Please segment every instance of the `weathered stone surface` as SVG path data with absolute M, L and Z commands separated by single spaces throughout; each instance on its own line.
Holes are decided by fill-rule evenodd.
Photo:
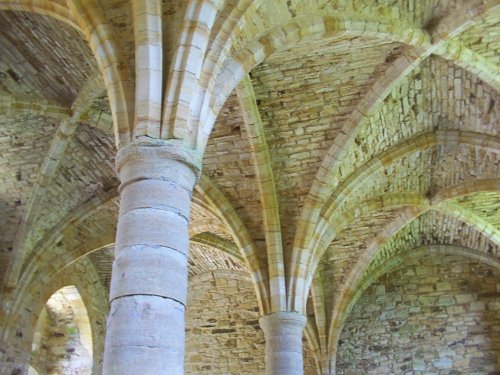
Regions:
M 500 275 L 498 271 L 475 261 L 459 256 L 447 255 L 437 258 L 429 255 L 418 259 L 408 260 L 389 273 L 383 276 L 368 288 L 354 307 L 343 330 L 337 361 L 339 375 L 350 372 L 371 374 L 396 374 L 412 369 L 419 374 L 434 373 L 494 373 L 499 348 L 496 330 L 500 317 L 493 307 L 500 299 L 495 287 Z M 428 284 L 433 286 L 432 291 L 422 291 L 419 286 Z M 428 269 L 427 273 L 414 276 L 417 269 Z M 445 290 L 438 288 L 444 283 L 450 287 Z M 378 293 L 382 285 L 386 289 L 384 294 Z M 373 306 L 379 307 L 375 314 L 372 310 Z M 452 273 L 457 268 L 463 271 L 459 273 Z
M 211 272 L 202 273 L 191 278 L 188 295 L 188 302 L 186 314 L 186 352 L 185 365 L 187 374 L 264 374 L 264 336 L 258 325 L 259 314 L 258 307 L 253 287 L 245 273 L 234 271 L 215 270 Z
M 66 105 L 71 105 L 84 82 L 99 70 L 88 45 L 75 29 L 58 20 L 51 18 L 27 12 L 0 12 L 0 49 L 2 53 L 0 57 L 0 75 L 2 79 L 0 85 L 0 91 L 6 91 L 11 94 L 21 96 L 25 95 L 48 99 Z M 47 40 L 51 40 L 51 46 L 47 49 Z
M 294 312 L 277 312 L 262 317 L 259 322 L 261 327 L 265 334 L 266 344 L 265 356 L 266 370 L 267 375 L 303 374 L 303 355 L 302 340 L 303 332 L 307 322 L 307 317 L 301 314 Z
M 132 1 L 0 0 L 0 374 L 22 374 L 29 361 L 32 322 L 50 295 L 69 281 L 79 285 L 92 321 L 96 321 L 93 373 L 100 373 L 106 293 L 113 283 L 111 299 L 129 298 L 128 312 L 140 311 L 176 321 L 175 367 L 182 367 L 182 313 L 158 300 L 166 297 L 185 305 L 187 279 L 213 272 L 215 285 L 199 284 L 203 313 L 228 316 L 227 304 L 246 304 L 239 294 L 252 298 L 253 309 L 236 309 L 242 329 L 258 309 L 259 316 L 295 311 L 308 317 L 305 372 L 329 374 L 335 371 L 334 357 L 340 329 L 354 300 L 380 273 L 400 265 L 409 250 L 431 246 L 432 261 L 409 268 L 399 277 L 408 281 L 405 285 L 374 284 L 375 302 L 365 305 L 365 316 L 382 318 L 369 328 L 378 341 L 389 329 L 401 347 L 412 344 L 415 327 L 403 323 L 432 312 L 445 322 L 474 315 L 474 320 L 460 325 L 444 324 L 430 328 L 430 342 L 462 333 L 463 325 L 471 329 L 465 343 L 431 353 L 410 358 L 401 354 L 378 358 L 383 373 L 452 373 L 466 369 L 470 374 L 496 371 L 494 356 L 482 331 L 490 313 L 500 309 L 490 284 L 456 286 L 452 281 L 478 270 L 458 261 L 438 275 L 446 255 L 454 251 L 493 266 L 498 264 L 500 237 L 500 188 L 499 9 L 496 1 L 436 0 L 394 0 Z M 173 142 L 190 150 L 204 165 L 203 185 L 193 192 L 181 169 L 164 164 L 148 177 L 140 164 L 126 177 L 120 213 L 114 162 L 117 149 L 135 142 Z M 263 372 L 262 334 L 240 340 L 237 328 L 215 317 L 218 325 L 209 335 L 227 339 L 207 348 L 195 348 L 204 354 L 193 359 L 202 373 Z M 129 325 L 136 334 L 127 336 L 126 318 L 111 330 L 120 331 L 117 347 L 137 337 L 143 347 L 129 346 L 114 371 L 120 373 L 174 372 L 161 352 L 173 342 L 166 325 L 141 327 L 142 316 Z M 235 285 L 221 272 L 249 272 L 248 284 Z M 114 278 L 128 281 L 110 283 L 117 221 L 120 220 Z M 369 351 L 384 353 L 393 342 L 370 342 Z M 249 103 L 234 89 L 242 78 Z M 223 364 L 213 360 L 232 348 Z M 164 257 L 158 246 L 173 253 Z
M 251 375 L 264 374 L 265 338 L 259 324 L 259 312 L 254 290 L 247 273 L 235 270 L 223 270 L 219 269 L 195 275 L 190 278 L 187 309 L 186 314 L 186 351 L 185 366 L 187 374 L 246 374 Z M 307 342 L 304 342 L 304 351 L 305 375 L 311 375 L 316 374 L 316 367 Z
M 104 357 L 103 374 L 138 374 L 147 362 L 146 372 L 162 373 L 168 370 L 173 374 L 182 374 L 184 370 L 185 309 L 187 296 L 188 260 L 189 240 L 188 227 L 190 215 L 190 198 L 200 167 L 189 148 L 172 142 L 131 144 L 121 149 L 117 157 L 117 171 L 120 177 L 120 210 L 116 236 L 116 251 L 110 290 L 110 314 L 107 321 L 106 346 Z
M 0 166 L 1 170 L 0 177 L 1 184 L 0 191 L 2 203 L 2 213 L 0 217 L 0 226 L 2 230 L 2 235 L 0 241 L 0 273 L 2 281 L 8 266 L 14 254 L 14 243 L 17 229 L 25 211 L 33 185 L 37 178 L 44 155 L 47 151 L 52 137 L 57 127 L 57 121 L 53 119 L 35 115 L 25 114 L 18 114 L 11 117 L 3 113 L 0 117 L 0 147 L 1 151 Z

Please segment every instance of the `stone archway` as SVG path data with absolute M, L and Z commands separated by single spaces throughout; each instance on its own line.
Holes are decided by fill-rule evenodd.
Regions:
M 34 366 L 48 375 L 54 374 L 91 374 L 93 363 L 92 334 L 90 322 L 85 305 L 76 287 L 71 285 L 63 287 L 54 293 L 47 301 L 39 316 L 35 330 L 32 348 L 31 364 L 29 375 L 37 374 Z

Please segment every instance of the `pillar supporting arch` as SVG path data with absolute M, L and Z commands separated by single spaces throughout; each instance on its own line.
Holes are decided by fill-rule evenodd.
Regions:
M 279 203 L 276 190 L 276 185 L 270 159 L 266 137 L 250 77 L 247 75 L 236 88 L 236 93 L 243 112 L 243 119 L 252 151 L 252 157 L 254 162 L 263 214 L 264 230 L 267 254 L 267 264 L 269 277 L 271 312 L 286 311 L 286 294 L 285 269 L 281 229 L 279 209 Z

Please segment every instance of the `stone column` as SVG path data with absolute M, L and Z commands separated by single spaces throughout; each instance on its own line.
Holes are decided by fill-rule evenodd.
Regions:
M 322 367 L 321 365 L 322 371 L 322 375 L 335 375 L 335 359 L 326 359 L 322 361 Z
M 303 365 L 303 357 L 302 338 L 307 319 L 304 315 L 292 312 L 278 312 L 260 318 L 260 325 L 264 332 L 266 340 L 266 375 L 302 375 L 304 370 Z
M 162 375 L 182 375 L 184 369 L 185 309 L 187 292 L 189 236 L 188 231 L 192 190 L 197 180 L 201 163 L 193 151 L 173 141 L 129 144 L 118 152 L 116 164 L 121 183 L 120 188 L 121 199 L 110 294 L 110 310 L 107 323 L 103 371 L 103 375 Z

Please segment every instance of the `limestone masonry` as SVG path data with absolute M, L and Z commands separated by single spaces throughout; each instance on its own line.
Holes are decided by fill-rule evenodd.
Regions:
M 500 375 L 500 0 L 0 0 L 0 375 L 363 375 L 370 374 L 459 375 Z

